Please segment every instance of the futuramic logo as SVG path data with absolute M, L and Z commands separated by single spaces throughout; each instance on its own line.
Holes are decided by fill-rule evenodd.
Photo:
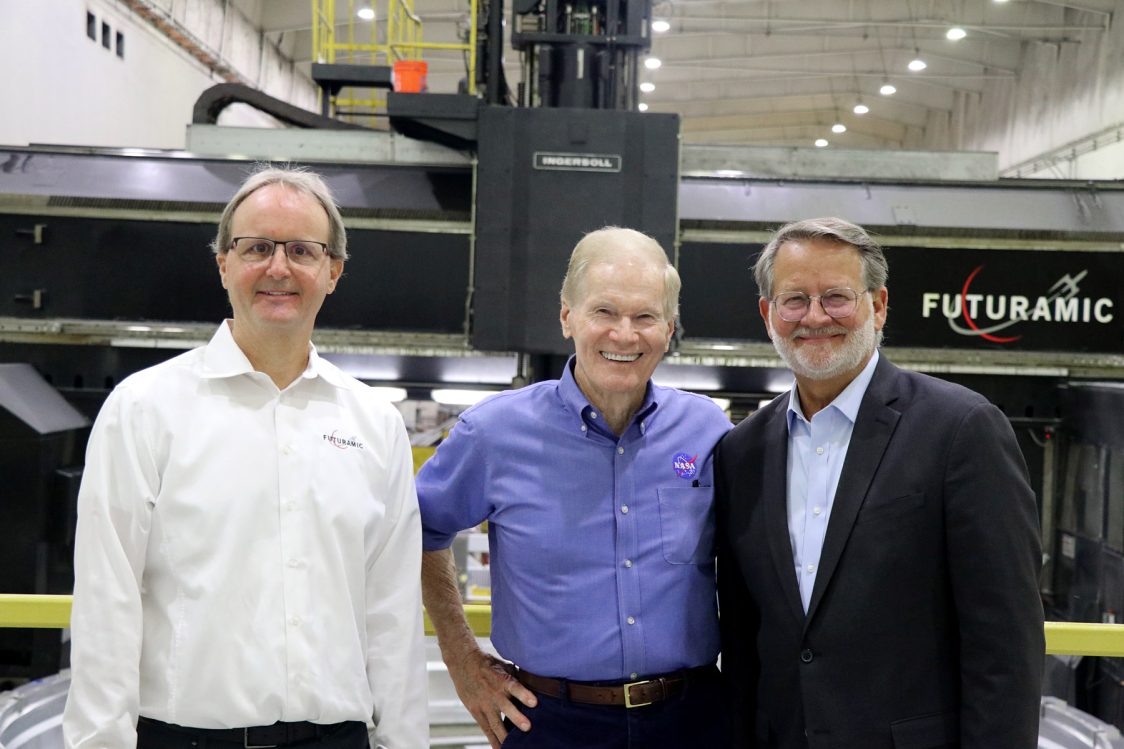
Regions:
M 337 431 L 334 431 L 330 434 L 322 434 L 323 439 L 335 447 L 342 450 L 353 448 L 363 449 L 364 445 L 357 436 L 349 437 L 341 437 L 337 436 Z
M 1088 274 L 1087 270 L 1062 276 L 1042 294 L 1036 296 L 974 293 L 969 290 L 985 266 L 979 265 L 968 275 L 959 293 L 926 292 L 922 294 L 922 318 L 929 318 L 937 311 L 946 318 L 952 331 L 960 335 L 980 338 L 995 343 L 1005 344 L 1020 340 L 1023 335 L 1001 336 L 995 334 L 1022 323 L 1087 323 L 1108 324 L 1114 320 L 1114 302 L 1111 298 L 1081 296 L 1079 284 Z

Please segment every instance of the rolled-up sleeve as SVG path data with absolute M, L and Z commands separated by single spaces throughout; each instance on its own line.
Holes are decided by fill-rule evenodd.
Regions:
M 491 511 L 487 490 L 488 482 L 487 450 L 481 449 L 480 437 L 467 413 L 451 431 L 448 438 L 440 445 L 434 456 L 423 465 L 417 476 L 417 488 L 423 528 L 423 545 L 425 552 L 448 548 L 457 532 L 477 525 L 487 519 Z

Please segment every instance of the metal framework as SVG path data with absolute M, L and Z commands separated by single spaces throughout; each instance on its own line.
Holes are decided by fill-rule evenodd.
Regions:
M 347 0 L 345 40 L 338 39 L 336 0 L 312 0 L 312 59 L 317 62 L 392 66 L 397 61 L 420 61 L 425 50 L 448 50 L 465 52 L 467 60 L 467 80 L 469 94 L 475 94 L 478 0 L 469 0 L 469 38 L 467 43 L 423 42 L 422 20 L 415 12 L 415 0 L 379 0 L 370 4 L 376 18 L 386 18 L 385 42 L 378 42 L 375 18 L 367 24 L 368 41 L 358 40 L 356 27 L 357 9 L 355 0 Z M 344 89 L 349 95 L 335 97 L 335 109 L 353 114 L 384 114 L 386 109 L 386 96 L 378 91 L 366 98 L 357 97 L 353 89 Z M 365 36 L 360 29 L 358 37 Z

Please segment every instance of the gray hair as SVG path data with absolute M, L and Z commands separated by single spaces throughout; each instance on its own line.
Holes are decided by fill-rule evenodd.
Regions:
M 612 261 L 626 255 L 637 257 L 648 262 L 654 267 L 663 271 L 664 288 L 663 311 L 665 320 L 674 321 L 678 315 L 678 306 L 681 281 L 677 270 L 668 260 L 667 254 L 655 239 L 636 230 L 612 226 L 608 226 L 586 234 L 576 245 L 571 255 L 561 290 L 561 301 L 572 308 L 580 297 L 579 292 L 590 267 L 598 263 Z
M 839 218 L 825 217 L 792 222 L 780 228 L 761 252 L 753 268 L 754 276 L 762 297 L 771 298 L 773 294 L 775 256 L 785 242 L 802 239 L 826 239 L 853 246 L 860 254 L 865 290 L 873 291 L 886 286 L 888 275 L 888 265 L 881 246 L 860 226 Z
M 329 220 L 328 254 L 331 258 L 342 261 L 348 259 L 346 232 L 341 215 L 331 191 L 320 175 L 303 167 L 262 164 L 249 176 L 225 207 L 220 220 L 216 237 L 211 246 L 216 255 L 228 252 L 232 243 L 232 222 L 235 211 L 250 195 L 259 189 L 270 185 L 279 184 L 312 197 L 324 208 Z

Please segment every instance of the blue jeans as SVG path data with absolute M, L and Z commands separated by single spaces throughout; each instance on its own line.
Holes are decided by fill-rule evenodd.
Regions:
M 532 722 L 531 730 L 526 734 L 505 720 L 509 733 L 502 745 L 502 749 L 682 749 L 686 748 L 709 749 L 728 746 L 726 718 L 719 674 L 715 668 L 713 672 L 692 680 L 680 694 L 667 700 L 631 709 L 621 706 L 588 705 L 538 694 L 538 705 L 534 708 L 521 707 L 521 712 Z

